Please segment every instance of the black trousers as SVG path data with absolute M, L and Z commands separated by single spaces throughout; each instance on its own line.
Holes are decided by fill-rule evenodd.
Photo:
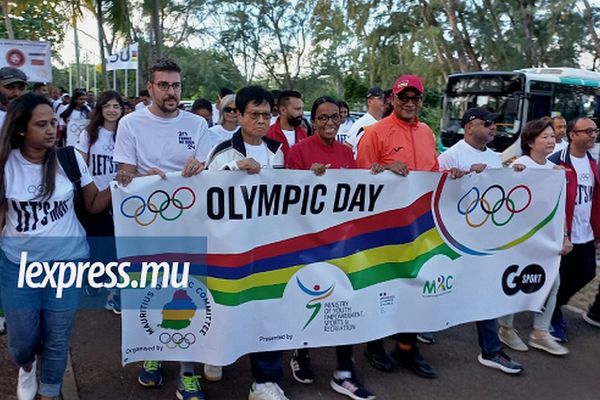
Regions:
M 353 345 L 341 345 L 335 347 L 337 359 L 337 370 L 342 371 L 353 371 L 353 365 L 354 367 L 353 358 Z M 298 353 L 299 357 L 308 357 L 309 349 L 298 349 Z
M 562 315 L 560 310 L 561 306 L 567 304 L 571 297 L 580 290 L 595 277 L 596 271 L 596 253 L 594 240 L 583 244 L 574 244 L 571 252 L 561 258 L 560 269 L 560 286 L 558 290 L 556 306 L 553 316 L 553 322 Z

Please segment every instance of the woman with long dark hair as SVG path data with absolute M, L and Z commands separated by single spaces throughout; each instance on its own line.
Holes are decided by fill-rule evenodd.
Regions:
M 90 121 L 85 131 L 80 134 L 79 139 L 75 147 L 82 155 L 88 167 L 96 186 L 101 190 L 106 189 L 117 173 L 117 166 L 113 161 L 113 152 L 115 143 L 117 126 L 119 121 L 123 115 L 124 103 L 119 93 L 115 91 L 105 91 L 98 98 L 95 106 L 90 115 Z M 107 262 L 116 260 L 113 219 L 109 208 L 101 213 L 85 215 L 84 226 L 86 230 L 90 244 L 91 260 Z M 118 289 L 110 289 L 106 303 L 105 308 L 120 315 L 120 298 Z M 92 292 L 96 289 L 87 288 Z
M 56 119 L 51 105 L 45 97 L 26 94 L 12 101 L 0 134 L 0 172 L 4 178 L 0 182 L 0 224 L 2 231 L 0 244 L 1 252 L 0 278 L 1 294 L 9 330 L 8 337 L 10 358 L 20 367 L 16 396 L 21 400 L 34 399 L 37 393 L 44 400 L 59 396 L 67 360 L 69 339 L 81 291 L 73 285 L 61 291 L 47 284 L 45 275 L 60 275 L 50 272 L 29 276 L 25 285 L 18 285 L 20 268 L 24 256 L 27 263 L 40 262 L 78 261 L 87 259 L 89 251 L 84 230 L 77 218 L 74 207 L 74 187 L 58 159 L 56 146 Z M 110 190 L 98 191 L 81 156 L 74 154 L 79 172 L 85 208 L 90 212 L 100 212 L 110 205 Z M 63 282 L 68 282 L 76 270 L 62 267 Z M 37 359 L 42 363 L 39 390 L 36 374 Z

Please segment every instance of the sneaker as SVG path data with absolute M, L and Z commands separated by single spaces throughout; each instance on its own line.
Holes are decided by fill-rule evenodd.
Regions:
M 17 390 L 17 398 L 20 400 L 32 400 L 36 397 L 38 386 L 36 373 L 37 361 L 38 360 L 34 360 L 31 370 L 27 372 L 22 368 L 19 369 L 18 377 Z
M 138 377 L 139 384 L 145 387 L 154 387 L 161 386 L 163 381 L 162 375 L 162 371 L 161 362 L 157 361 L 144 361 L 142 368 Z
M 584 321 L 591 325 L 596 327 L 600 327 L 600 316 L 591 312 L 592 311 L 587 311 L 589 312 L 584 312 L 582 315 Z
M 204 400 L 205 396 L 201 388 L 199 381 L 199 377 L 190 373 L 184 373 L 182 377 L 181 375 L 178 380 L 178 387 L 176 391 L 176 397 L 180 400 Z
M 528 351 L 528 347 L 519 336 L 517 331 L 513 328 L 501 326 L 498 331 L 498 335 L 501 342 L 507 346 L 514 350 L 523 352 Z
M 376 397 L 358 381 L 352 377 L 343 379 L 338 379 L 334 376 L 330 382 L 330 385 L 333 390 L 339 393 L 347 396 L 355 400 L 374 400 Z
M 521 373 L 524 369 L 521 364 L 514 361 L 507 355 L 502 351 L 500 351 L 491 356 L 480 354 L 478 356 L 478 361 L 483 365 L 492 368 L 498 369 L 505 373 L 510 374 L 517 374 Z
M 267 382 L 262 384 L 253 383 L 250 389 L 248 400 L 289 400 L 285 395 L 283 390 L 275 383 L 271 382 Z
M 391 354 L 392 359 L 398 364 L 408 369 L 417 375 L 424 378 L 431 379 L 435 378 L 436 374 L 432 368 L 422 357 L 418 348 L 413 345 L 410 350 L 402 350 L 396 346 L 396 347 Z
M 417 340 L 418 340 L 423 343 L 428 344 L 433 344 L 437 343 L 435 341 L 434 334 L 430 332 L 425 332 L 421 333 L 418 333 L 417 336 Z
M 215 366 L 208 364 L 204 364 L 204 377 L 207 381 L 216 382 L 222 380 L 223 375 L 222 374 L 222 367 L 220 366 Z
M 563 346 L 553 339 L 550 334 L 546 334 L 543 338 L 537 338 L 531 335 L 530 334 L 528 342 L 531 347 L 545 351 L 552 355 L 561 356 L 567 355 L 570 351 L 564 346 Z
M 366 347 L 364 353 L 370 364 L 374 368 L 380 371 L 386 372 L 390 372 L 394 370 L 396 366 L 394 362 L 390 357 L 385 351 L 379 352 L 372 351 L 374 352 L 369 351 L 368 347 Z
M 314 375 L 311 367 L 310 358 L 307 351 L 302 351 L 300 354 L 297 349 L 292 353 L 292 357 L 290 360 L 290 366 L 292 373 L 294 379 L 298 382 L 304 384 L 311 384 L 314 380 Z
M 4 316 L 0 316 L 0 335 L 2 335 L 6 333 L 6 320 Z
M 115 296 L 110 296 L 108 297 L 105 305 L 105 309 L 113 312 L 114 314 L 119 315 L 121 314 L 121 305 L 120 296 L 118 295 L 113 295 Z

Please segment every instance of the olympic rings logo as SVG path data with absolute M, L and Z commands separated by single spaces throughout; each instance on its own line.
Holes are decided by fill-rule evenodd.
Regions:
M 110 145 L 105 145 L 103 146 L 103 150 L 106 152 L 110 152 L 114 151 L 114 146 L 115 148 L 114 144 L 108 144 Z
M 515 214 L 523 212 L 530 206 L 532 199 L 531 190 L 526 186 L 521 184 L 515 186 L 506 193 L 502 186 L 496 184 L 489 186 L 482 195 L 477 187 L 473 187 L 464 195 L 460 199 L 457 204 L 457 212 L 465 217 L 467 225 L 473 228 L 477 228 L 483 226 L 490 218 L 495 226 L 505 226 L 511 221 Z M 471 216 L 476 210 L 478 205 L 485 215 L 480 222 L 473 222 Z M 498 221 L 495 215 L 504 208 L 506 209 L 509 215 L 504 221 Z M 523 192 L 524 194 L 517 201 L 517 193 Z M 497 192 L 497 196 L 493 196 L 493 192 Z M 519 203 L 518 207 L 516 203 Z
M 196 338 L 194 334 L 190 332 L 184 335 L 178 332 L 171 334 L 167 332 L 162 332 L 159 337 L 159 341 L 167 347 L 167 348 L 172 349 L 178 348 L 183 349 L 187 349 L 196 342 Z
M 159 216 L 166 221 L 173 221 L 181 217 L 183 211 L 191 208 L 195 204 L 196 198 L 194 191 L 190 188 L 186 186 L 182 186 L 177 189 L 170 196 L 165 190 L 156 190 L 150 194 L 145 201 L 140 195 L 132 195 L 123 200 L 120 207 L 120 210 L 123 216 L 134 219 L 137 224 L 141 226 L 150 226 Z M 187 191 L 192 197 L 185 206 L 183 201 L 176 197 L 183 191 Z M 141 218 L 147 210 L 151 216 L 149 220 L 143 221 Z M 176 210 L 174 215 L 167 215 L 166 211 L 172 206 Z M 162 201 L 156 196 L 163 196 Z M 134 210 L 133 213 L 125 211 L 128 210 Z M 154 203 L 158 200 L 161 203 Z M 158 207 L 156 204 L 160 204 Z

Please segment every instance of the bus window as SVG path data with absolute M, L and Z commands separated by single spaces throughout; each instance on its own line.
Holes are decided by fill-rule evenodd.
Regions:
M 551 114 L 552 96 L 533 94 L 535 95 L 530 95 L 529 100 L 530 104 L 529 108 L 528 119 L 529 120 L 537 119 L 546 116 L 550 116 Z

